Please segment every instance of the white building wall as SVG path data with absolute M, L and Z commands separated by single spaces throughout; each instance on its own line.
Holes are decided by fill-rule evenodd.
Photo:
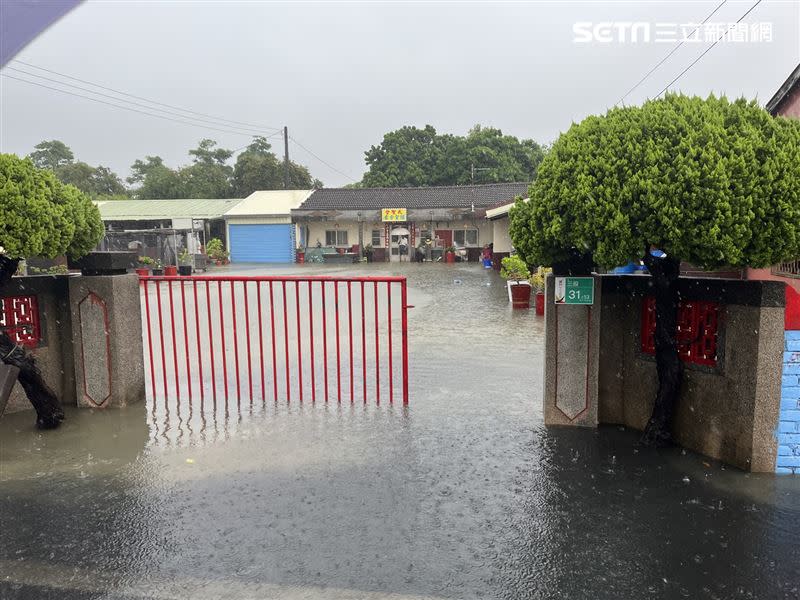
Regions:
M 326 246 L 326 231 L 331 230 L 348 231 L 348 247 L 359 243 L 358 233 L 360 224 L 356 221 L 342 221 L 312 222 L 299 225 L 301 227 L 308 227 L 308 236 L 307 243 L 308 247 L 315 247 L 318 241 L 322 246 Z M 478 247 L 492 243 L 494 239 L 494 235 L 492 223 L 484 220 L 473 223 L 468 221 L 438 222 L 433 223 L 434 229 L 448 229 L 453 230 L 478 228 Z M 381 231 L 381 246 L 385 246 L 385 223 L 379 222 L 364 222 L 364 245 L 370 244 L 372 240 L 372 233 L 373 229 Z M 423 227 L 430 227 L 430 223 L 418 222 L 413 224 L 416 230 L 415 237 L 415 243 L 419 243 L 420 237 L 424 234 Z M 407 224 L 399 223 L 392 225 L 407 226 Z
M 492 223 L 494 244 L 493 248 L 494 252 L 512 252 L 512 242 L 509 233 L 509 219 L 506 217 L 489 222 Z

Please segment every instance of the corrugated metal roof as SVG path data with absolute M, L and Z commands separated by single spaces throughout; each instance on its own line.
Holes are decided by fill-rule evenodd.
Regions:
M 313 190 L 272 190 L 268 191 L 257 191 L 253 193 L 225 213 L 225 217 L 246 216 L 263 216 L 290 215 L 290 211 L 299 207 L 309 196 Z
M 514 200 L 516 196 L 527 195 L 528 183 L 500 183 L 495 184 L 452 186 L 413 187 L 399 188 L 324 188 L 315 190 L 301 206 L 299 210 L 349 210 L 403 207 L 412 209 L 455 208 L 486 208 L 502 201 L 509 202 Z
M 159 200 L 124 200 L 99 202 L 98 205 L 103 221 L 122 221 L 155 220 L 183 218 L 211 219 L 218 218 L 240 203 L 243 199 L 161 199 Z

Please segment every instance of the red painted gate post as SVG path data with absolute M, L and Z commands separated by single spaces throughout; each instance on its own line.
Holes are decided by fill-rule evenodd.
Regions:
M 409 376 L 408 355 L 408 323 L 407 314 L 408 308 L 413 308 L 407 304 L 407 282 L 404 278 L 401 283 L 401 294 L 402 316 L 401 331 L 402 329 L 402 357 L 403 379 L 403 404 L 407 405 L 409 400 L 408 383 Z

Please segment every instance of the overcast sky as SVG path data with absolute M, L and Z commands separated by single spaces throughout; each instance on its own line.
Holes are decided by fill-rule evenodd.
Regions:
M 440 132 L 463 134 L 476 123 L 498 127 L 506 133 L 549 144 L 575 120 L 608 109 L 674 47 L 663 25 L 701 22 L 722 0 L 674 2 L 382 3 L 86 2 L 46 31 L 15 57 L 20 61 L 174 106 L 230 120 L 275 127 L 288 126 L 290 135 L 337 170 L 332 169 L 290 142 L 291 158 L 305 165 L 329 187 L 360 179 L 365 169 L 364 150 L 381 141 L 383 133 L 405 125 L 432 125 Z M 42 139 L 60 139 L 70 146 L 79 160 L 109 166 L 125 178 L 134 159 L 150 154 L 161 155 L 171 167 L 188 163 L 187 150 L 207 136 L 224 146 L 235 150 L 248 144 L 248 135 L 175 123 L 100 104 L 0 76 L 0 150 L 25 155 Z M 772 24 L 772 43 L 718 43 L 671 88 L 704 96 L 711 91 L 767 101 L 800 61 L 800 1 L 762 1 L 743 22 Z M 649 22 L 652 34 L 650 43 L 574 43 L 574 22 Z M 686 43 L 625 100 L 635 104 L 657 94 L 711 44 Z M 728 0 L 708 23 L 733 23 L 756 2 Z M 56 80 L 59 76 L 11 61 L 1 73 L 55 87 L 60 85 L 12 70 L 19 69 Z M 281 139 L 273 138 L 275 149 L 282 151 Z

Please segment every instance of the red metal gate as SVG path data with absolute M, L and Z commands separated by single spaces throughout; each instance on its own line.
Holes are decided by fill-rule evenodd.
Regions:
M 162 277 L 141 277 L 144 347 L 148 398 L 182 400 L 216 403 L 250 403 L 267 401 L 316 400 L 344 402 L 394 401 L 398 391 L 405 405 L 408 401 L 407 285 L 405 277 L 228 277 L 224 276 Z

